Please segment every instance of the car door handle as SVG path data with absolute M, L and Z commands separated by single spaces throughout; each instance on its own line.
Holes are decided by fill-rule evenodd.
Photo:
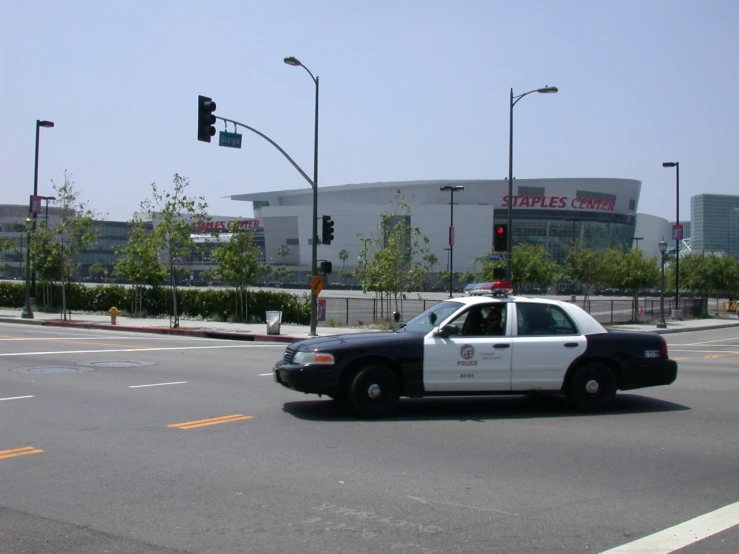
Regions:
M 579 344 L 577 343 L 565 343 L 564 346 L 568 348 L 574 348 L 579 346 Z
M 506 344 L 508 343 L 504 344 L 497 344 L 493 345 L 493 347 L 498 349 L 503 348 L 509 348 L 510 346 L 510 344 Z

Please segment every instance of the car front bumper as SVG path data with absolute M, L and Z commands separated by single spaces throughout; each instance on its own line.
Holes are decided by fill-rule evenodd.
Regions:
M 299 392 L 328 395 L 334 397 L 338 394 L 339 388 L 339 371 L 333 366 L 310 366 L 293 364 L 289 364 L 282 362 L 278 362 L 273 369 L 274 381 L 286 387 Z

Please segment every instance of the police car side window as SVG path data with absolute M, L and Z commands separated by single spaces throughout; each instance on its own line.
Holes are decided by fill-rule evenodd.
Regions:
M 577 335 L 578 332 L 576 327 L 564 311 L 559 307 L 554 305 L 534 304 L 521 303 L 517 305 L 518 325 L 518 336 L 525 336 Z

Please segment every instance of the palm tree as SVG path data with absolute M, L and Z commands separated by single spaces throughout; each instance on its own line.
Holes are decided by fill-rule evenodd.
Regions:
M 339 259 L 343 262 L 344 267 L 346 267 L 346 263 L 348 259 L 349 255 L 349 251 L 345 249 L 342 249 L 338 254 Z

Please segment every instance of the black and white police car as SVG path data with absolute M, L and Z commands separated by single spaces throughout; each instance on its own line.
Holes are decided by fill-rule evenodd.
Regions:
M 544 298 L 481 294 L 444 300 L 400 326 L 396 331 L 350 334 L 316 338 L 290 344 L 273 370 L 275 381 L 292 390 L 327 396 L 348 404 L 358 417 L 378 418 L 390 415 L 402 397 L 546 393 L 565 394 L 575 407 L 583 411 L 601 411 L 612 405 L 617 391 L 672 384 L 677 376 L 677 363 L 669 358 L 665 339 L 656 333 L 620 331 L 609 331 L 576 304 Z M 479 321 L 493 312 L 502 316 L 502 327 L 495 336 L 486 334 Z M 507 284 L 497 283 L 483 288 L 492 291 Z

